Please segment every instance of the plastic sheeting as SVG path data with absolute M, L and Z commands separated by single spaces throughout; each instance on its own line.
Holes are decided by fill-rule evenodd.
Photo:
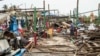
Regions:
M 88 30 L 96 30 L 95 24 L 93 23 L 92 23 L 88 26 Z

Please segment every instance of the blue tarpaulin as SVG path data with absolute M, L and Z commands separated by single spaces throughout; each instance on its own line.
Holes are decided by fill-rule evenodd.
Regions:
M 17 54 L 16 52 L 15 56 L 23 56 L 26 50 L 27 49 L 21 49 Z
M 12 16 L 11 19 L 10 23 L 9 30 L 10 31 L 16 34 L 20 34 L 18 32 L 18 26 L 16 18 L 16 16 Z

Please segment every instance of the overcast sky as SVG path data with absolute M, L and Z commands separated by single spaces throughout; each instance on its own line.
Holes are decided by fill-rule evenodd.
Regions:
M 58 9 L 60 11 L 60 14 L 65 14 L 66 15 L 69 14 L 70 10 L 73 10 L 74 8 L 76 8 L 76 2 L 77 0 L 45 0 L 46 1 L 46 10 L 48 8 L 47 6 L 48 6 L 48 4 L 50 4 L 50 9 Z M 20 7 L 22 7 L 25 8 L 25 3 L 27 8 L 31 7 L 31 4 L 33 4 L 33 8 L 35 6 L 35 7 L 43 7 L 43 0 L 4 0 L 4 1 L 0 1 L 0 9 L 2 9 L 2 8 L 4 4 L 7 4 L 8 6 L 11 6 L 11 5 L 21 5 Z M 80 3 L 79 3 L 79 12 L 81 13 L 81 12 L 86 12 L 87 11 L 98 9 L 98 3 L 100 3 L 100 0 L 79 0 Z M 22 4 L 22 5 L 21 4 Z M 96 14 L 96 13 L 95 14 Z

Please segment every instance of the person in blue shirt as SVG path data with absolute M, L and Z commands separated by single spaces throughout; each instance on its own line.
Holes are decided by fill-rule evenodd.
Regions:
M 74 25 L 72 21 L 69 21 L 70 27 L 70 36 L 74 36 L 75 29 Z

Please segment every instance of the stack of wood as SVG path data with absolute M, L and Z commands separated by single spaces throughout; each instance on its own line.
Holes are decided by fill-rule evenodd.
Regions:
M 98 31 L 92 31 L 94 32 L 89 32 L 88 35 L 90 38 L 90 40 L 95 40 L 99 39 L 100 41 L 100 32 Z
M 86 40 L 85 46 L 86 44 L 85 48 L 86 50 L 93 53 L 97 53 L 100 52 L 100 32 L 98 31 L 92 31 L 94 32 L 89 32 L 88 35 L 90 38 L 87 42 Z

